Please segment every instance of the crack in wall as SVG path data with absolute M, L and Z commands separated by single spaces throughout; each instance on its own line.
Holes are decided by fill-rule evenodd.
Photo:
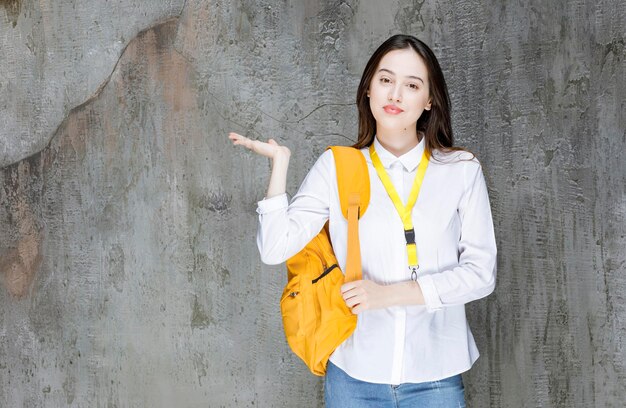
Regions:
M 115 62 L 110 73 L 102 82 L 90 97 L 89 97 L 83 102 L 69 110 L 67 114 L 62 119 L 44 146 L 40 149 L 20 159 L 8 163 L 0 168 L 1 169 L 6 168 L 22 161 L 30 159 L 49 147 L 59 132 L 67 123 L 69 117 L 89 104 L 98 98 L 102 92 L 106 87 L 115 73 L 120 62 L 124 58 L 126 51 L 131 44 L 148 31 L 157 29 L 170 23 L 179 20 L 181 16 L 177 16 L 161 20 L 150 26 L 141 30 L 125 45 L 116 61 Z M 183 10 L 181 8 L 181 15 Z

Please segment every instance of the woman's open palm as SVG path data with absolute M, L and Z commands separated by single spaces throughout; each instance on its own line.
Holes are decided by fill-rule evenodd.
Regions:
M 252 140 L 244 136 L 231 131 L 228 136 L 233 142 L 234 145 L 242 145 L 256 153 L 269 158 L 273 160 L 278 155 L 283 155 L 289 157 L 291 152 L 286 146 L 279 145 L 275 140 L 270 138 L 267 143 L 259 140 Z

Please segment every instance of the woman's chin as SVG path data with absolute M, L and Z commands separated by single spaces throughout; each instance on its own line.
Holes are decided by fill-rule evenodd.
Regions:
M 406 129 L 415 128 L 415 122 L 411 124 L 405 121 L 401 121 L 390 119 L 385 119 L 381 120 L 377 120 L 377 128 L 383 130 L 391 132 L 398 132 L 403 131 Z

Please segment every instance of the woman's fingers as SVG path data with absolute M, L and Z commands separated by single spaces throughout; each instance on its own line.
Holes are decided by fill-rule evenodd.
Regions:
M 237 133 L 232 132 L 230 133 L 229 134 L 229 138 L 234 141 L 232 142 L 236 145 L 243 145 L 249 148 L 251 147 L 251 143 L 252 141 L 248 138 L 242 135 L 237 134 Z
M 230 134 L 229 132 L 229 137 L 232 141 L 233 139 L 234 144 L 238 144 L 243 145 L 247 147 L 251 147 L 253 141 L 250 139 L 242 135 L 232 132 Z
M 252 140 L 242 135 L 238 134 L 234 132 L 230 132 L 228 137 L 232 140 L 234 145 L 241 145 L 256 153 L 264 156 L 269 158 L 273 158 L 276 150 L 276 145 L 272 145 L 258 140 Z
M 363 301 L 363 295 L 362 291 L 355 287 L 342 293 L 342 296 L 347 306 L 351 308 L 360 303 Z
M 257 140 L 252 140 L 244 136 L 231 131 L 228 136 L 233 142 L 234 145 L 242 145 L 258 154 L 265 156 L 272 159 L 278 154 L 290 156 L 290 151 L 286 146 L 281 146 L 273 139 L 269 139 L 267 143 Z
M 361 303 L 360 299 L 356 298 L 358 297 L 352 297 L 354 298 L 347 299 L 345 302 L 347 306 L 351 308 Z

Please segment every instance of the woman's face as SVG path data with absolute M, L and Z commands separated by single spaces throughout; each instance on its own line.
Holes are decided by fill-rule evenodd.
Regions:
M 397 50 L 393 50 L 384 55 L 377 67 L 369 87 L 368 96 L 371 111 L 377 123 L 377 128 L 382 129 L 414 132 L 416 123 L 424 110 L 430 110 L 431 106 L 428 75 L 426 66 L 422 59 L 412 48 Z

